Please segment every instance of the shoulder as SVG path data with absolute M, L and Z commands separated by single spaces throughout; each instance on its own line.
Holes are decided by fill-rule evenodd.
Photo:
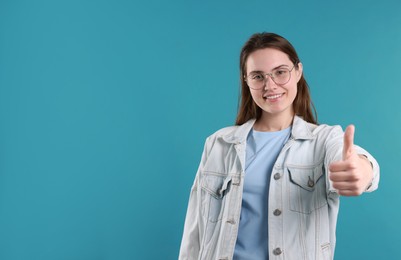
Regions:
M 230 126 L 222 128 L 218 130 L 208 138 L 213 139 L 221 138 L 225 141 L 229 143 L 236 143 L 245 141 L 248 134 L 252 127 L 255 122 L 255 118 L 250 120 L 241 125 Z
M 312 139 L 312 140 L 317 138 L 320 139 L 327 137 L 341 135 L 342 133 L 342 128 L 338 125 L 331 126 L 331 125 L 326 124 L 322 124 L 318 125 L 310 123 L 304 120 L 300 117 L 297 116 L 294 118 L 292 134 L 295 139 L 301 139 L 305 140 L 308 139 Z
M 219 129 L 207 138 L 207 142 L 214 142 L 218 141 L 225 144 L 240 143 L 245 141 L 247 137 L 249 132 L 253 125 L 255 121 L 256 120 L 252 119 L 241 125 L 230 126 Z
M 339 125 L 335 125 L 321 124 L 319 125 L 309 124 L 309 126 L 311 130 L 315 144 L 320 145 L 318 144 L 325 146 L 330 146 L 334 144 L 341 144 L 341 143 L 343 139 L 344 133 L 341 126 Z
M 339 125 L 334 125 L 322 124 L 318 125 L 310 124 L 311 125 L 312 133 L 316 136 L 323 136 L 332 137 L 339 136 L 343 135 L 343 131 L 341 126 Z
M 208 140 L 209 138 L 212 139 L 218 137 L 230 136 L 234 134 L 237 130 L 240 127 L 235 125 L 234 126 L 230 126 L 224 127 L 220 129 L 219 129 L 212 134 L 208 136 Z

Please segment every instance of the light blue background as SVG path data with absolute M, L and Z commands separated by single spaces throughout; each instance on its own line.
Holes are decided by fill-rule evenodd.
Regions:
M 382 178 L 378 192 L 354 198 L 343 198 L 338 225 L 336 259 L 401 259 L 400 153 L 401 101 L 401 5 L 399 1 L 155 1 L 100 1 L 78 0 L 52 1 L 14 1 L 0 0 L 0 260 L 105 259 L 177 259 L 189 192 L 200 158 L 205 138 L 219 128 L 233 124 L 236 115 L 239 85 L 238 66 L 240 48 L 253 32 L 272 31 L 283 35 L 293 43 L 301 58 L 321 123 L 346 125 L 353 122 L 356 126 L 356 141 L 372 153 L 381 164 Z

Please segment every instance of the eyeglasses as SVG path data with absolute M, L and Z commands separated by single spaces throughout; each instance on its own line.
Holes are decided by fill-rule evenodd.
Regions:
M 291 77 L 291 73 L 295 66 L 295 64 L 291 69 L 285 68 L 279 68 L 272 71 L 271 73 L 253 72 L 245 77 L 245 81 L 246 81 L 249 87 L 255 90 L 259 90 L 263 88 L 266 84 L 267 80 L 267 76 L 268 76 L 272 79 L 275 84 L 279 85 L 283 85 L 289 82 L 289 81 Z

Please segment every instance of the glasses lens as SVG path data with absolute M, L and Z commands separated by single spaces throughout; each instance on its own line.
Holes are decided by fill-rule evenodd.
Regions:
M 290 71 L 287 69 L 283 69 L 285 68 L 281 69 L 280 69 L 273 71 L 273 79 L 276 84 L 282 85 L 287 83 L 290 79 Z
M 256 90 L 263 88 L 263 87 L 265 83 L 265 79 L 263 74 L 259 73 L 254 73 L 256 74 L 252 74 L 248 75 L 247 80 L 246 80 L 249 87 Z

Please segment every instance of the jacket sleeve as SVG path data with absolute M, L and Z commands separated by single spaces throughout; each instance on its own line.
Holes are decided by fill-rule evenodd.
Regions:
M 207 140 L 205 146 L 200 164 L 197 171 L 193 185 L 191 189 L 187 210 L 185 221 L 183 234 L 181 244 L 179 255 L 179 260 L 187 260 L 198 259 L 199 257 L 201 242 L 203 231 L 199 228 L 204 225 L 200 224 L 203 220 L 200 214 L 201 214 L 201 195 L 200 178 L 201 170 L 206 160 L 207 156 Z
M 326 154 L 324 162 L 327 173 L 329 168 L 330 163 L 341 160 L 342 156 L 343 145 L 344 133 L 340 126 L 335 126 L 330 132 L 327 138 L 326 145 Z M 373 171 L 373 179 L 371 185 L 370 184 L 365 192 L 371 192 L 377 189 L 379 184 L 380 176 L 380 169 L 379 165 L 373 156 L 368 152 L 362 148 L 354 144 L 357 154 L 366 156 L 371 163 Z M 327 176 L 327 182 L 328 192 L 336 193 L 336 189 L 334 189 L 328 175 Z

